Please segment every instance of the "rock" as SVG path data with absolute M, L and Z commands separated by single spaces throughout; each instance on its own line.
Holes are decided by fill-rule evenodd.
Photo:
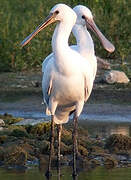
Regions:
M 109 84 L 118 83 L 125 83 L 125 84 L 129 82 L 130 81 L 124 72 L 120 71 L 113 70 L 105 72 L 102 79 L 103 79 L 103 81 Z
M 3 119 L 0 119 L 0 127 L 5 126 L 5 123 Z
M 112 168 L 118 166 L 118 161 L 112 157 L 111 156 L 109 157 L 105 157 L 104 160 L 104 165 L 108 168 Z
M 24 119 L 22 118 L 16 118 L 11 115 L 12 114 L 5 113 L 4 115 L 0 115 L 0 117 L 3 121 L 1 122 L 5 121 L 3 122 L 7 125 L 10 125 L 20 121 Z
M 26 142 L 26 139 L 25 142 L 21 143 L 20 146 L 21 148 L 25 150 L 28 154 L 29 155 L 30 154 L 31 155 L 35 155 L 33 145 L 29 144 L 29 142 Z
M 84 147 L 81 145 L 79 145 L 78 148 L 79 153 L 84 156 L 88 156 L 88 150 Z
M 17 145 L 12 145 L 14 146 L 10 146 L 5 150 L 4 157 L 4 161 L 7 167 L 8 166 L 13 165 L 13 166 L 15 165 L 24 166 L 26 164 L 27 158 L 27 153 L 24 149 Z
M 5 129 L 2 127 L 0 127 L 0 131 L 3 131 Z
M 110 136 L 106 141 L 105 147 L 107 148 L 112 152 L 117 153 L 131 151 L 131 137 L 126 136 L 121 134 L 114 134 Z
M 97 57 L 97 66 L 98 70 L 105 69 L 103 70 L 107 70 L 111 69 L 110 64 L 111 63 L 109 63 L 105 60 L 97 56 L 96 59 Z

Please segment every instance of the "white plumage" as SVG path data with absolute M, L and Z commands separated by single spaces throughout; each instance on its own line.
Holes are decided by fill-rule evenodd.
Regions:
M 51 166 L 51 161 L 53 152 L 54 132 L 54 121 L 58 126 L 58 167 L 60 164 L 60 144 L 61 136 L 62 124 L 67 122 L 71 113 L 74 112 L 74 116 L 73 145 L 73 175 L 76 176 L 76 168 L 77 144 L 77 124 L 78 118 L 83 108 L 84 103 L 90 95 L 93 86 L 93 82 L 95 77 L 97 64 L 96 63 L 96 58 L 94 52 L 94 45 L 92 39 L 85 26 L 87 26 L 97 34 L 103 45 L 106 50 L 110 51 L 110 52 L 114 50 L 114 46 L 104 37 L 95 24 L 90 10 L 83 6 L 78 6 L 74 8 L 74 12 L 71 8 L 64 4 L 58 4 L 52 8 L 49 15 L 44 22 L 39 25 L 21 44 L 23 46 L 27 44 L 35 35 L 47 26 L 53 22 L 58 21 L 52 39 L 52 48 L 53 54 L 49 55 L 46 59 L 43 64 L 43 69 L 44 73 L 42 83 L 42 87 L 44 99 L 48 108 L 48 110 L 51 115 L 51 134 L 50 151 L 48 168 L 46 176 L 50 176 Z M 72 28 L 77 40 L 77 46 L 69 47 L 68 42 L 69 36 L 71 32 Z
M 86 27 L 86 23 L 93 21 L 93 17 L 91 12 L 88 8 L 84 6 L 79 5 L 72 9 L 76 12 L 77 16 L 77 19 L 72 31 L 77 41 L 77 45 L 73 46 L 71 46 L 71 49 L 76 51 L 77 52 L 82 56 L 80 61 L 77 62 L 76 57 L 69 53 L 69 57 L 67 57 L 66 64 L 68 61 L 68 66 L 66 70 L 66 73 L 75 73 L 79 76 L 77 77 L 78 85 L 74 83 L 76 83 L 76 82 L 75 78 L 70 80 L 68 76 L 68 84 L 70 88 L 70 90 L 66 86 L 60 87 L 57 84 L 57 90 L 63 91 L 62 92 L 63 96 L 59 100 L 59 102 L 55 112 L 55 117 L 54 119 L 56 124 L 65 123 L 69 120 L 68 119 L 70 112 L 76 109 L 74 101 L 71 97 L 73 98 L 73 95 L 78 96 L 79 92 L 84 95 L 83 101 L 82 99 L 81 105 L 85 101 L 87 100 L 90 95 L 92 88 L 94 79 L 96 74 L 97 66 L 97 62 L 96 57 L 94 51 L 94 46 L 93 41 Z M 49 94 L 48 96 L 46 93 L 46 88 L 45 84 L 50 81 L 51 86 L 49 87 L 52 87 L 52 79 L 48 80 L 47 74 L 51 71 L 50 69 L 54 70 L 56 65 L 55 64 L 54 54 L 52 52 L 43 62 L 42 67 L 43 77 L 42 86 L 44 98 L 47 105 L 46 115 L 47 114 L 51 114 L 49 104 L 48 106 L 50 93 Z M 102 38 L 104 37 L 104 40 L 105 49 L 109 50 L 108 48 L 110 46 L 110 52 L 111 51 L 115 50 L 113 46 L 103 35 Z M 68 52 L 63 49 L 61 49 L 62 54 L 65 58 L 67 53 Z M 64 96 L 65 98 L 68 93 L 69 97 L 66 97 L 70 100 L 65 101 Z M 62 82 L 66 80 L 64 79 L 59 79 L 58 82 L 61 81 Z M 62 39 L 64 35 L 62 31 L 62 33 L 61 37 Z M 78 75 L 78 72 L 83 75 L 82 76 Z M 65 72 L 65 67 L 63 63 L 64 70 Z M 77 88 L 80 88 L 78 93 Z M 83 82 L 83 87 L 81 87 L 81 86 Z M 81 111 L 77 114 L 79 115 Z M 102 41 L 100 36 L 100 40 Z M 81 72 L 79 72 L 80 68 Z M 108 44 L 108 47 L 107 46 L 106 44 Z M 78 53 L 77 56 L 78 58 Z

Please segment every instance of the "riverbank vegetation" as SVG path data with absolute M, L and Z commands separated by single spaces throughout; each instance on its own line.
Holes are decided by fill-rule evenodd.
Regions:
M 121 64 L 126 63 L 127 57 L 129 57 L 131 51 L 131 47 L 130 45 L 131 41 L 130 36 L 130 26 L 131 26 L 129 5 L 130 1 L 126 0 L 121 1 L 121 0 L 112 1 L 100 0 L 84 0 L 80 2 L 77 0 L 62 0 L 64 1 L 56 0 L 53 1 L 49 0 L 30 0 L 26 1 L 22 0 L 12 0 L 14 1 L 6 0 L 4 1 L 0 0 L 0 25 L 1 23 L 0 30 L 0 71 L 21 71 L 34 69 L 36 70 L 41 68 L 41 64 L 43 60 L 51 51 L 51 39 L 54 27 L 51 26 L 47 28 L 32 40 L 30 44 L 23 48 L 20 47 L 20 42 L 35 29 L 36 26 L 39 25 L 48 14 L 51 8 L 57 3 L 62 2 L 74 7 L 75 5 L 82 4 L 88 7 L 92 10 L 96 24 L 100 27 L 101 30 L 115 46 L 116 50 L 114 53 L 110 54 L 105 51 L 100 44 L 97 39 L 93 36 L 95 43 L 96 54 L 105 58 L 110 58 L 117 59 L 121 60 Z M 75 39 L 71 36 L 70 43 L 75 43 Z M 127 67 L 123 66 L 126 70 L 127 72 Z

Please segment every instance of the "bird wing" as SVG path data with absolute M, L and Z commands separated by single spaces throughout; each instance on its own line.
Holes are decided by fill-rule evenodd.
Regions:
M 53 53 L 49 55 L 42 64 L 43 77 L 42 78 L 42 83 L 43 97 L 44 101 L 48 107 L 49 102 L 49 100 L 51 93 L 52 89 L 53 73 L 48 73 L 52 71 L 51 70 L 53 66 Z
M 48 107 L 49 104 L 49 99 L 51 94 L 51 91 L 52 91 L 52 78 L 49 78 L 48 84 L 46 84 L 45 88 L 46 90 L 45 91 L 43 90 L 43 98 L 46 105 L 46 110 L 45 113 L 46 113 L 46 115 L 51 115 L 51 113 Z M 43 88 L 42 88 L 43 89 Z
M 42 66 L 42 70 L 43 74 L 47 65 L 50 60 L 51 59 L 52 59 L 54 54 L 52 53 L 50 54 L 43 60 Z
M 91 93 L 93 87 L 94 77 L 94 70 L 91 66 L 90 61 L 84 61 L 84 62 L 83 66 L 84 64 L 83 70 L 84 76 L 83 74 L 84 82 L 84 101 L 86 102 L 88 99 Z
M 46 104 L 49 105 L 49 99 L 51 94 L 52 86 L 52 78 L 50 78 L 52 77 L 48 78 L 48 80 L 46 84 L 45 84 L 43 79 L 43 84 L 42 82 L 43 86 L 43 97 Z M 42 78 L 44 79 L 44 77 Z
M 84 101 L 86 102 L 88 98 L 89 94 L 88 96 L 89 93 L 88 90 L 87 79 L 85 75 L 84 80 Z

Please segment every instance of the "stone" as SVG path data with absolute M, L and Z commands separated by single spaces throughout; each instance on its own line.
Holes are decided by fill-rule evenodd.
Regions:
M 104 165 L 108 168 L 112 168 L 118 166 L 118 161 L 111 156 L 109 157 L 104 157 Z
M 78 151 L 79 151 L 81 155 L 86 156 L 88 156 L 88 150 L 84 147 L 81 145 L 78 146 Z
M 4 161 L 6 165 L 6 166 L 13 165 L 18 165 L 22 166 L 26 164 L 27 158 L 27 153 L 24 149 L 17 145 L 12 145 L 14 146 L 10 146 L 7 148 L 6 149 L 4 153 Z
M 126 136 L 121 134 L 114 134 L 110 136 L 108 137 L 110 138 L 107 138 L 105 146 L 107 148 L 112 152 L 115 153 L 126 152 L 131 151 L 131 137 Z
M 130 81 L 124 72 L 120 71 L 113 70 L 109 71 L 108 71 L 104 73 L 103 77 L 103 81 L 109 84 L 120 83 L 125 83 L 126 84 Z
M 3 131 L 5 129 L 2 127 L 0 127 L 0 131 Z
M 5 126 L 5 123 L 3 119 L 0 119 L 0 127 Z

